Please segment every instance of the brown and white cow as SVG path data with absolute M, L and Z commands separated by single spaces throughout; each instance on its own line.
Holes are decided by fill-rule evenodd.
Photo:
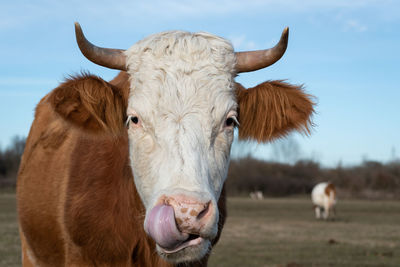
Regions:
M 320 219 L 321 217 L 326 220 L 331 216 L 335 215 L 335 206 L 337 201 L 336 194 L 336 189 L 333 183 L 329 182 L 322 182 L 315 185 L 311 193 L 311 198 L 314 205 L 316 219 Z
M 24 266 L 181 266 L 206 266 L 211 247 L 218 241 L 226 216 L 224 186 L 235 127 L 239 127 L 239 138 L 263 142 L 284 136 L 292 130 L 308 133 L 313 106 L 309 95 L 305 94 L 300 86 L 291 85 L 281 81 L 269 81 L 247 90 L 234 80 L 237 73 L 253 71 L 273 64 L 285 53 L 288 37 L 288 28 L 283 32 L 280 42 L 273 48 L 261 51 L 235 53 L 230 43 L 222 38 L 206 33 L 193 33 L 174 31 L 152 35 L 137 43 L 127 50 L 99 48 L 89 43 L 83 35 L 80 25 L 76 24 L 77 41 L 83 54 L 95 63 L 122 71 L 111 83 L 93 75 L 85 74 L 69 79 L 44 97 L 38 104 L 20 167 L 17 187 L 19 220 Z

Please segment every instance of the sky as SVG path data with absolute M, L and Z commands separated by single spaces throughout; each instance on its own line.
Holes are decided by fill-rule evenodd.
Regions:
M 291 162 L 301 159 L 318 160 L 323 166 L 352 165 L 368 160 L 387 162 L 400 158 L 400 51 L 400 1 L 390 0 L 324 0 L 256 0 L 216 0 L 188 1 L 148 0 L 144 1 L 126 0 L 105 1 L 101 0 L 70 1 L 36 0 L 0 0 L 0 147 L 7 147 L 14 135 L 27 136 L 33 119 L 35 107 L 39 100 L 67 77 L 85 71 L 98 75 L 107 80 L 112 79 L 118 72 L 98 66 L 85 59 L 76 45 L 74 31 L 74 21 L 79 22 L 89 40 L 99 46 L 126 49 L 139 40 L 151 34 L 168 30 L 205 31 L 221 36 L 231 41 L 236 51 L 271 48 L 278 40 L 283 29 L 288 26 L 290 30 L 288 49 L 282 59 L 270 67 L 256 72 L 240 74 L 237 80 L 246 87 L 251 87 L 267 80 L 284 80 L 294 84 L 303 84 L 307 93 L 315 96 L 316 112 L 313 118 L 314 127 L 310 136 L 295 134 L 272 144 L 233 144 L 232 153 L 237 156 L 250 154 L 261 159 Z M 292 153 L 280 153 L 285 148 L 291 148 Z

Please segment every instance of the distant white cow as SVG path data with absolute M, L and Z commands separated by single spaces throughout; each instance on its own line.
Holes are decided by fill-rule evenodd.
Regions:
M 328 182 L 324 182 L 317 184 L 313 189 L 311 194 L 312 202 L 314 203 L 315 207 L 315 215 L 317 219 L 321 219 L 321 214 L 323 219 L 328 219 L 331 211 L 335 214 L 335 210 L 334 208 L 337 201 L 336 196 L 336 191 L 335 187 L 332 183 Z
M 262 191 L 255 191 L 250 193 L 250 198 L 256 200 L 262 200 L 264 198 L 263 195 Z

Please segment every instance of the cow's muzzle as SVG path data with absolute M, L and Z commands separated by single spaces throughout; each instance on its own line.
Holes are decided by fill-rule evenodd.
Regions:
M 206 240 L 210 240 L 216 236 L 216 208 L 211 201 L 201 202 L 183 195 L 160 198 L 157 205 L 153 207 L 147 215 L 144 226 L 146 231 L 153 239 L 161 249 L 163 253 L 170 254 L 175 253 L 189 247 L 200 245 Z

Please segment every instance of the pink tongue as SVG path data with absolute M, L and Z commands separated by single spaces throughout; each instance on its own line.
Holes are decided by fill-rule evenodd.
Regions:
M 173 249 L 180 245 L 184 241 L 190 236 L 186 233 L 181 233 L 176 225 L 173 207 L 166 205 L 160 205 L 162 204 L 156 206 L 151 210 L 146 219 L 144 227 L 146 232 L 154 239 L 157 244 L 163 248 L 168 249 Z

